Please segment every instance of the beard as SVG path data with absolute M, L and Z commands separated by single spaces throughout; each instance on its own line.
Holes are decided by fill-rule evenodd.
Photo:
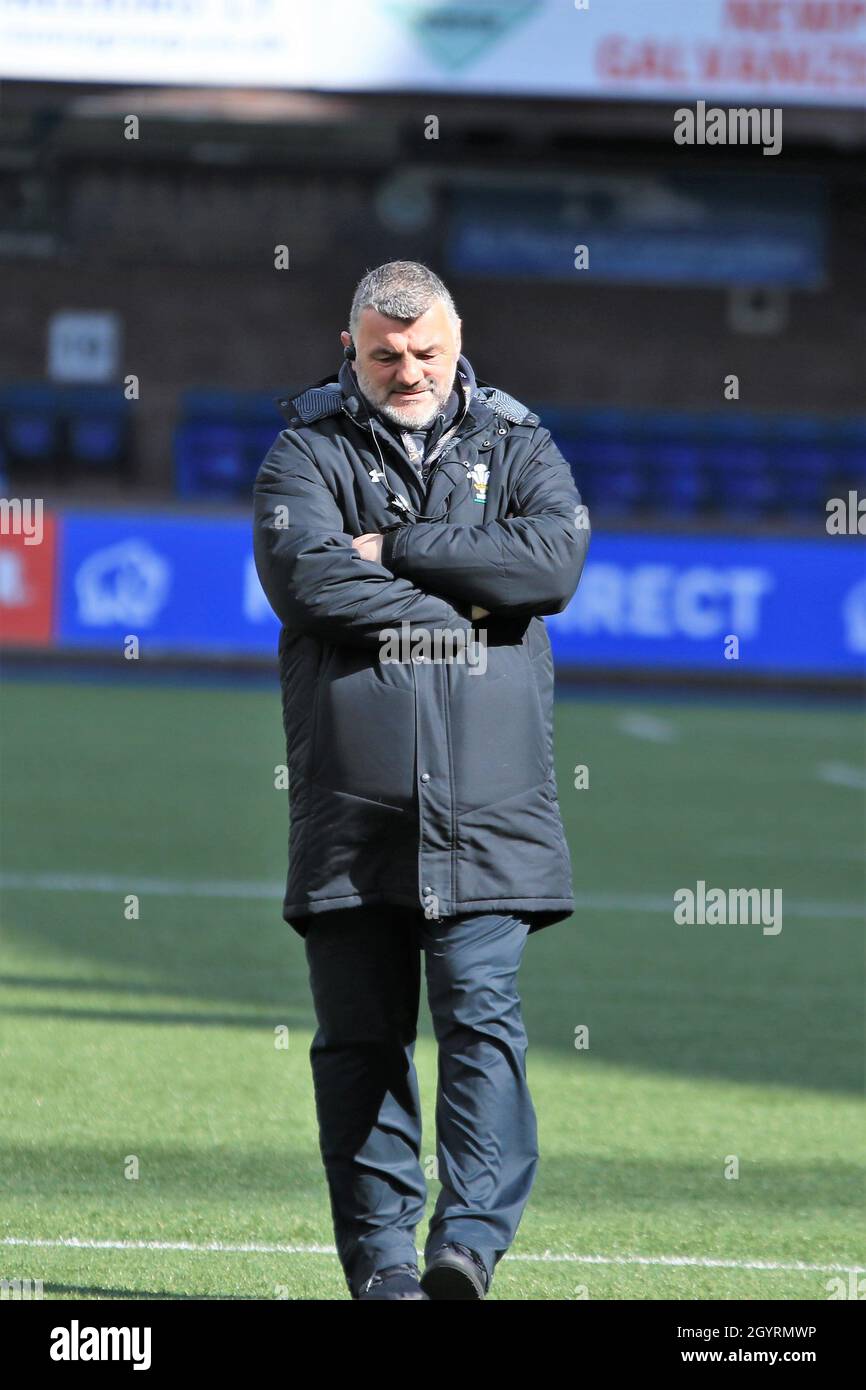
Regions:
M 425 378 L 424 386 L 431 395 L 424 397 L 426 409 L 423 413 L 419 413 L 419 406 L 403 406 L 399 407 L 389 403 L 392 393 L 390 389 L 384 392 L 377 391 L 361 367 L 356 366 L 356 375 L 360 389 L 368 403 L 372 407 L 388 420 L 406 430 L 424 430 L 430 426 L 449 398 L 452 388 L 452 382 L 445 386 L 438 386 L 432 378 Z

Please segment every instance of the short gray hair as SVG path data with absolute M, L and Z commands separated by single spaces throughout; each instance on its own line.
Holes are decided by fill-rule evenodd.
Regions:
M 409 322 L 425 312 L 438 300 L 442 301 L 456 330 L 458 319 L 457 311 L 450 293 L 440 278 L 424 264 L 411 261 L 392 261 L 367 272 L 357 285 L 351 305 L 349 324 L 350 333 L 354 341 L 361 313 L 366 307 L 371 307 L 384 316 Z

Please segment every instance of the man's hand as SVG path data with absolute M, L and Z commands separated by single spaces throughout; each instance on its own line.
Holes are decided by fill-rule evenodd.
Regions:
M 367 533 L 352 539 L 352 545 L 358 552 L 363 559 L 381 563 L 383 537 L 381 533 Z

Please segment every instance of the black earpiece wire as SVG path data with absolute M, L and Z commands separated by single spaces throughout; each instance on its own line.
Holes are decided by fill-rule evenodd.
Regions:
M 372 436 L 379 456 L 390 508 L 407 515 L 411 514 L 414 521 L 425 521 L 434 522 L 444 520 L 448 514 L 448 506 L 437 516 L 427 516 L 416 512 L 407 498 L 394 490 L 388 480 L 384 455 L 372 423 L 372 414 L 366 399 L 358 383 L 356 374 L 352 368 L 352 374 L 356 384 L 359 399 L 363 402 Z M 353 343 L 349 346 L 344 346 L 344 360 L 351 362 L 355 360 L 357 354 Z M 455 436 L 468 411 L 468 401 L 464 401 L 463 413 L 455 429 Z M 391 531 L 405 522 L 401 521 L 386 528 Z

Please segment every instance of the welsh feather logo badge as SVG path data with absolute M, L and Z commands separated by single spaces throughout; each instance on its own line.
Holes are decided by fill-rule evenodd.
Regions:
M 477 503 L 485 503 L 487 496 L 487 487 L 489 476 L 489 468 L 481 462 L 475 464 L 468 474 L 473 490 L 473 500 Z
M 539 8 L 540 0 L 384 0 L 383 9 L 409 29 L 429 56 L 446 70 L 455 70 L 472 62 L 492 47 L 514 26 Z

